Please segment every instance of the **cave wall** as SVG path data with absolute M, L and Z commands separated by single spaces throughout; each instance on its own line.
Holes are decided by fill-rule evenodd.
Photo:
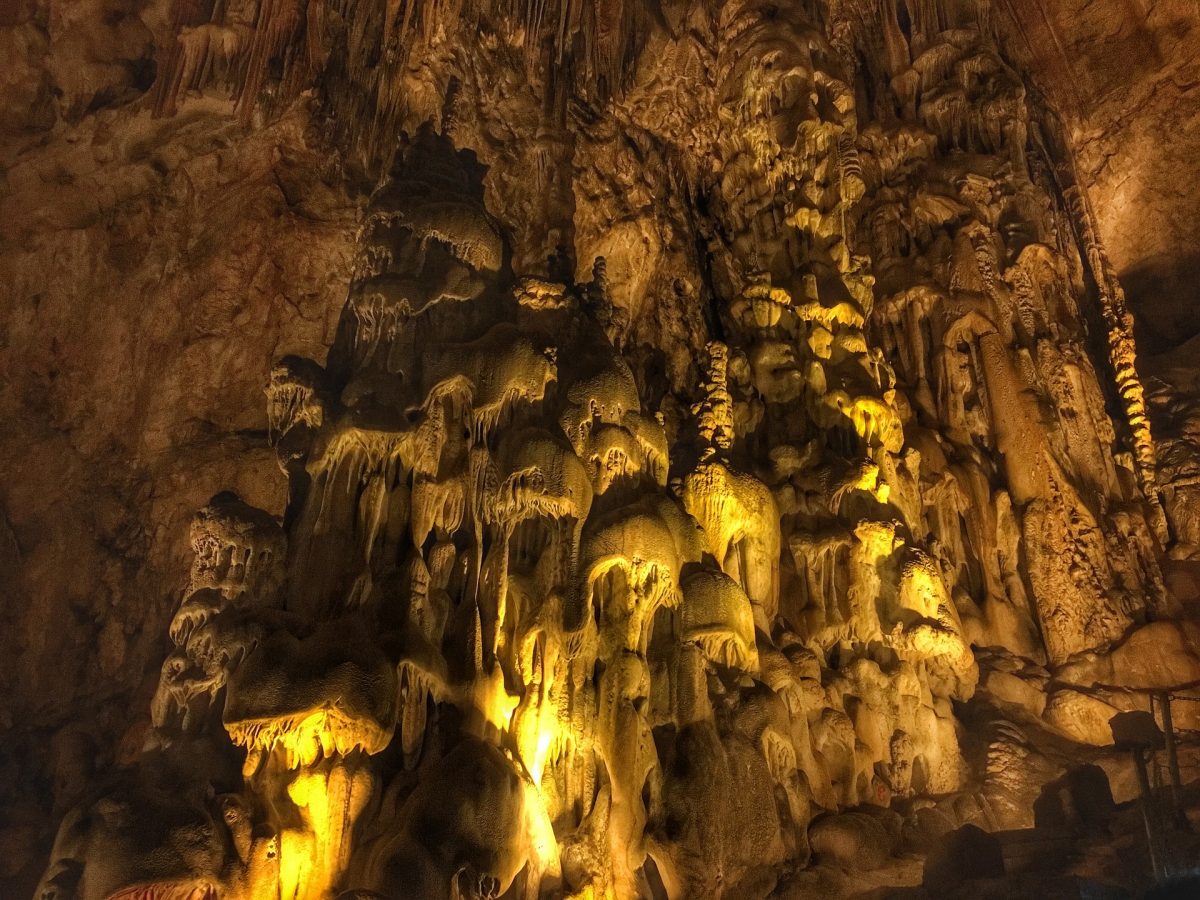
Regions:
M 0 24 L 15 64 L 4 86 L 3 282 L 6 287 L 0 540 L 10 581 L 4 649 L 6 877 L 37 875 L 57 819 L 115 765 L 133 762 L 160 723 L 150 717 L 170 623 L 190 566 L 189 520 L 223 489 L 281 518 L 290 490 L 277 464 L 264 390 L 272 363 L 290 355 L 325 360 L 361 255 L 368 196 L 397 153 L 396 135 L 429 122 L 462 150 L 505 245 L 501 284 L 535 276 L 573 296 L 595 283 L 611 306 L 605 335 L 628 363 L 647 415 L 659 412 L 675 456 L 686 457 L 699 420 L 721 460 L 778 488 L 811 463 L 787 456 L 830 427 L 818 403 L 812 433 L 789 433 L 797 402 L 790 371 L 841 377 L 817 336 L 801 360 L 771 358 L 778 342 L 730 306 L 740 298 L 768 309 L 771 285 L 801 297 L 794 257 L 766 235 L 796 208 L 777 207 L 780 179 L 796 178 L 811 214 L 795 223 L 824 299 L 843 292 L 865 317 L 858 325 L 834 318 L 820 326 L 847 348 L 862 340 L 886 352 L 903 400 L 885 399 L 889 377 L 847 394 L 902 431 L 902 445 L 858 429 L 862 452 L 835 453 L 785 491 L 805 504 L 841 488 L 864 493 L 863 473 L 837 469 L 865 454 L 898 498 L 873 535 L 899 514 L 907 540 L 930 551 L 948 599 L 930 608 L 954 654 L 1023 636 L 1027 646 L 965 654 L 933 689 L 948 757 L 939 795 L 982 777 L 995 807 L 1019 817 L 1036 779 L 1005 783 L 1045 728 L 1042 778 L 1056 774 L 1056 740 L 1094 740 L 1121 701 L 1070 688 L 1046 695 L 1048 674 L 1085 686 L 1140 677 L 1144 647 L 1105 654 L 1134 625 L 1180 612 L 1157 573 L 1157 541 L 1186 544 L 1188 503 L 1167 503 L 1171 531 L 1162 531 L 1130 381 L 1127 324 L 1110 277 L 1119 274 L 1137 314 L 1151 295 L 1139 273 L 1180 259 L 1188 210 L 1161 195 L 1180 144 L 1119 136 L 1190 132 L 1185 126 L 1137 127 L 1154 111 L 1188 107 L 1144 98 L 1189 88 L 1176 48 L 1190 37 L 1169 4 L 1155 4 L 1146 24 L 1113 40 L 1158 47 L 1133 79 L 1091 64 L 1095 43 L 1060 19 L 1041 26 L 1014 2 L 1017 28 L 970 5 L 914 5 L 906 22 L 848 4 L 790 5 L 785 15 L 761 5 L 664 3 L 647 8 L 564 3 L 560 29 L 513 9 L 514 28 L 467 3 L 463 17 L 421 6 L 391 47 L 380 35 L 382 8 L 346 3 L 319 45 L 314 20 L 255 22 L 252 3 L 199 44 L 203 13 L 187 3 L 10 4 Z M 1045 306 L 1015 311 L 998 338 L 968 319 L 975 352 L 921 344 L 905 315 L 967 319 L 948 297 Z M 800 67 L 822 73 L 823 108 L 789 117 L 789 87 L 741 61 L 803 46 L 809 27 L 828 56 Z M 1028 527 L 1055 534 L 1054 515 L 1095 520 L 1063 545 L 1021 548 L 1013 531 L 959 532 L 959 513 L 1033 504 L 1047 502 Z M 806 642 L 826 628 L 823 649 L 864 637 L 804 617 L 804 565 L 819 548 L 792 540 L 781 601 Z M 947 360 L 959 368 L 958 393 L 1013 384 L 1012 396 L 956 406 L 929 386 Z M 1160 626 L 1141 641 L 1166 643 L 1167 679 L 1187 680 L 1190 632 Z M 1159 351 L 1190 336 L 1189 326 L 1148 304 L 1146 344 Z M 985 700 L 1005 715 L 980 715 L 960 738 L 948 701 L 970 698 L 978 670 Z M 904 498 L 904 480 L 950 445 L 961 449 L 931 483 Z M 791 511 L 790 532 L 838 538 L 834 514 Z M 1104 583 L 1085 587 L 1051 560 L 1073 549 Z M 856 782 L 834 797 L 812 784 L 816 806 L 833 810 L 869 799 Z M 810 118 L 833 130 L 834 150 L 795 141 L 796 127 Z M 1027 65 L 1060 116 L 1043 116 L 1010 58 Z M 677 752 L 723 759 L 733 752 L 701 734 Z M 768 620 L 763 650 L 806 656 Z M 935 66 L 914 76 L 914 32 L 922 29 Z M 846 545 L 875 546 L 852 531 L 873 517 L 846 512 Z M 798 854 L 795 837 L 766 836 L 779 860 Z M 965 69 L 963 108 L 937 106 Z M 1166 448 L 1176 470 L 1191 474 L 1187 441 Z M 1039 418 L 1050 442 L 1002 420 Z M 851 660 L 823 660 L 825 691 Z M 1044 160 L 1029 128 L 1054 131 Z M 1141 228 L 1145 209 L 1162 209 L 1163 228 Z M 735 370 L 728 386 L 716 361 L 731 351 Z M 896 690 L 837 682 L 833 693 Z M 1037 724 L 1015 735 L 1010 721 L 1030 714 Z M 827 716 L 819 724 L 834 741 L 843 723 Z M 872 749 L 899 766 L 904 747 Z M 1049 373 L 1068 365 L 1077 378 L 1057 384 Z M 1100 236 L 1114 269 L 1088 248 Z M 1065 613 L 1036 603 L 1066 594 Z M 1019 252 L 1031 242 L 1050 247 L 1045 257 Z M 827 695 L 810 708 L 847 711 Z M 996 563 L 980 562 L 1007 539 Z M 738 414 L 723 420 L 724 395 Z
M 1197 532 L 1188 508 L 1194 501 L 1197 385 L 1193 365 L 1197 327 L 1192 302 L 1198 262 L 1189 238 L 1200 224 L 1193 160 L 1197 152 L 1197 56 L 1200 51 L 1200 29 L 1192 5 L 1178 2 L 1056 4 L 1051 7 L 1014 1 L 1006 5 L 1013 37 L 1008 47 L 1061 115 L 1070 134 L 1081 179 L 1089 185 L 1105 247 L 1135 310 L 1141 369 L 1150 391 L 1152 419 L 1162 461 L 1158 476 L 1167 505 L 1178 508 L 1173 515 L 1175 546 L 1165 570 L 1181 596 L 1194 596 L 1198 587 L 1191 560 Z
M 1200 29 L 1191 4 L 1179 2 L 1057 4 L 1044 7 L 1013 1 L 1009 7 L 1017 25 L 1012 51 L 1027 61 L 1030 73 L 1068 121 L 1082 176 L 1091 188 L 1104 241 L 1114 265 L 1138 312 L 1139 339 L 1144 353 L 1156 356 L 1195 335 L 1197 323 L 1189 317 L 1191 289 L 1197 270 L 1196 254 L 1185 248 L 1200 219 L 1195 196 L 1192 160 L 1197 150 L 1196 99 Z
M 136 14 L 131 21 L 145 41 L 113 47 L 91 29 L 109 6 L 80 11 L 73 51 L 45 42 L 47 9 L 4 27 L 4 39 L 31 49 L 24 74 L 14 52 L 8 86 L 40 81 L 41 126 L 6 133 L 3 200 L 3 407 L 9 423 L 0 437 L 5 585 L 3 703 L 6 878 L 27 866 L 52 803 L 56 816 L 78 798 L 88 774 L 126 756 L 142 742 L 138 731 L 160 662 L 156 644 L 175 607 L 174 583 L 188 564 L 187 525 L 195 509 L 226 487 L 265 508 L 280 509 L 287 492 L 265 440 L 263 375 L 274 358 L 289 352 L 322 353 L 332 339 L 352 254 L 357 208 L 315 132 L 309 104 L 302 103 L 267 127 L 248 131 L 236 125 L 228 100 L 202 101 L 174 120 L 155 120 L 131 107 L 147 86 L 110 91 L 154 47 Z M 74 89 L 101 95 L 94 113 L 92 94 L 76 103 L 52 74 L 59 67 L 81 79 L 80 54 L 118 54 Z M 36 94 L 6 95 L 5 122 L 24 125 Z

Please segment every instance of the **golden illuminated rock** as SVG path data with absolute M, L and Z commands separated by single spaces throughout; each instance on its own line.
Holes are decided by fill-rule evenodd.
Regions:
M 1142 383 L 1125 295 L 1109 263 L 1065 133 L 1011 61 L 989 3 L 739 0 L 190 3 L 172 3 L 144 101 L 76 126 L 54 177 L 72 201 L 38 215 L 80 236 L 70 259 L 106 259 L 114 281 L 137 276 L 154 322 L 170 318 L 185 359 L 118 424 L 148 457 L 189 446 L 170 482 L 136 468 L 106 491 L 146 497 L 141 508 L 99 504 L 87 522 L 121 522 L 118 546 L 163 544 L 170 589 L 144 575 L 145 595 L 173 604 L 98 633 L 100 675 L 149 673 L 112 779 L 72 770 L 88 742 L 61 739 L 61 822 L 37 900 L 762 897 L 815 861 L 871 870 L 965 822 L 1001 829 L 1031 824 L 1038 792 L 1071 765 L 1069 748 L 1108 748 L 1108 718 L 1200 678 L 1200 637 L 1173 592 L 1190 569 L 1163 572 L 1164 540 L 1179 563 L 1200 552 L 1191 407 Z M 168 172 L 189 233 L 145 259 L 88 231 L 133 198 L 144 167 Z M 237 249 L 218 223 L 223 203 L 253 205 L 221 180 L 245 162 L 229 155 L 267 134 L 268 228 Z M 131 84 L 106 58 L 150 53 L 124 5 L 91 75 L 56 89 L 76 114 Z M 158 295 L 204 279 L 179 261 L 217 246 L 232 257 L 212 308 Z M 108 153 L 113 189 L 92 201 L 68 191 L 83 152 Z M 225 442 L 203 398 L 230 383 Z M 45 388 L 59 428 L 88 417 Z M 8 182 L 23 192 L 38 168 L 20 153 Z M 207 161 L 190 168 L 172 156 L 174 132 Z M 135 322 L 110 339 L 144 362 Z M 282 300 L 266 314 L 237 300 L 249 291 Z M 1151 414 L 1171 424 L 1162 453 L 1151 435 Z M 265 352 L 252 357 L 235 342 L 253 331 Z M 104 591 L 135 583 L 110 566 Z M 38 95 L 17 73 L 5 91 Z

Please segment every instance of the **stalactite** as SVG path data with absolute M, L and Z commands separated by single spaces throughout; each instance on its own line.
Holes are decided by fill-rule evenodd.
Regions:
M 1114 273 L 1096 229 L 1094 212 L 1076 174 L 1074 161 L 1064 148 L 1053 153 L 1047 145 L 1046 135 L 1034 132 L 1042 153 L 1055 175 L 1058 188 L 1072 213 L 1071 222 L 1097 286 L 1106 334 L 1106 346 L 1117 392 L 1130 430 L 1138 479 L 1152 512 L 1153 528 L 1160 542 L 1167 539 L 1167 527 L 1157 486 L 1157 455 L 1149 421 L 1144 388 L 1136 369 L 1136 350 L 1133 333 L 1133 318 L 1126 303 L 1124 291 Z
M 392 131 L 404 114 L 404 71 L 415 49 L 435 46 L 497 11 L 486 0 L 261 0 L 252 22 L 230 24 L 221 9 L 191 0 L 175 0 L 173 32 L 178 35 L 155 82 L 155 115 L 172 115 L 184 93 L 214 86 L 213 60 L 219 58 L 232 84 L 238 114 L 246 121 L 260 107 L 275 109 L 318 80 L 349 142 L 371 160 L 386 149 L 383 135 Z M 597 94 L 602 100 L 623 90 L 646 21 L 638 6 L 619 0 L 516 0 L 502 5 L 512 26 L 518 31 L 530 75 L 553 97 L 565 72 L 587 93 Z M 280 80 L 267 97 L 264 92 L 272 66 L 280 72 Z M 579 60 L 573 59 L 577 47 L 582 48 Z M 334 33 L 334 20 L 344 24 Z

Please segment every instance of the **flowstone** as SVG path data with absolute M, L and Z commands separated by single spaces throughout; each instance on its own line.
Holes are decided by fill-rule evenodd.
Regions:
M 191 90 L 230 80 L 242 113 L 264 112 L 319 70 L 330 107 L 372 118 L 356 138 L 368 158 L 399 118 L 410 126 L 364 209 L 346 302 L 325 364 L 288 355 L 266 377 L 267 433 L 290 487 L 278 517 L 220 493 L 193 520 L 194 567 L 174 617 L 142 755 L 64 820 L 38 900 L 766 896 L 782 873 L 816 862 L 876 869 L 904 835 L 926 847 L 961 824 L 1022 825 L 1042 784 L 1062 774 L 1007 716 L 1081 744 L 1100 744 L 1108 716 L 1167 686 L 1200 680 L 1196 629 L 1181 623 L 1158 566 L 1167 522 L 1154 490 L 1155 460 L 1126 312 L 1078 188 L 975 6 L 951 3 L 663 3 L 643 35 L 631 9 L 564 0 L 505 12 L 503 33 L 474 35 L 475 64 L 523 48 L 502 81 L 447 77 L 428 116 L 429 84 L 411 49 L 438 48 L 482 6 L 389 2 L 383 15 L 360 4 L 230 4 L 183 26 L 160 74 L 156 112 L 171 115 Z M 612 208 L 641 202 L 615 159 L 678 157 L 680 190 L 644 201 L 661 219 L 661 267 L 679 267 L 670 302 L 703 313 L 661 331 L 662 348 L 635 341 L 631 294 L 650 245 L 587 234 Z M 515 138 L 477 111 L 491 91 L 521 110 L 543 52 L 592 89 L 545 79 L 547 117 L 527 120 L 537 198 L 511 196 Z M 576 246 L 610 246 L 619 260 L 556 258 L 576 214 Z M 686 58 L 695 96 L 679 97 L 661 69 Z M 981 688 L 985 711 L 970 749 L 962 714 Z M 380 61 L 406 60 L 410 107 Z M 1106 326 L 1098 363 L 1084 307 Z M 613 157 L 578 148 L 616 145 L 631 136 Z M 682 355 L 685 377 L 663 374 Z M 584 188 L 610 184 L 602 202 Z

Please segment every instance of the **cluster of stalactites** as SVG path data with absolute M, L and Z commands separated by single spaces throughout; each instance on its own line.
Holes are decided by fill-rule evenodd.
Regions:
M 829 0 L 826 5 L 828 26 L 832 42 L 849 57 L 858 49 L 868 61 L 878 61 L 894 67 L 897 63 L 907 64 L 931 46 L 941 34 L 947 31 L 972 30 L 992 38 L 996 23 L 991 3 L 972 0 Z
M 730 231 L 745 235 L 730 248 L 737 294 L 728 308 L 728 320 L 737 339 L 732 359 L 743 390 L 750 390 L 739 425 L 743 435 L 759 430 L 772 416 L 754 410 L 804 401 L 814 429 L 848 433 L 852 444 L 845 452 L 898 451 L 903 441 L 900 419 L 892 405 L 893 373 L 866 341 L 863 327 L 874 303 L 870 261 L 852 252 L 852 217 L 865 189 L 863 165 L 858 155 L 855 98 L 840 60 L 813 19 L 798 8 L 782 15 L 772 5 L 749 1 L 728 4 L 722 13 L 719 65 L 724 130 L 718 144 L 722 167 L 720 190 Z M 805 437 L 793 424 L 786 429 L 792 439 Z
M 1145 387 L 1137 371 L 1133 316 L 1127 306 L 1124 291 L 1115 275 L 1097 231 L 1095 215 L 1085 191 L 1079 183 L 1073 157 L 1067 149 L 1059 147 L 1057 151 L 1056 175 L 1088 264 L 1097 283 L 1103 320 L 1106 330 L 1108 356 L 1126 422 L 1130 430 L 1134 461 L 1139 484 L 1151 509 L 1152 523 L 1157 538 L 1164 542 L 1168 536 L 1166 519 L 1158 489 L 1157 473 L 1158 467 L 1157 452 L 1150 426 Z
M 985 20 L 947 3 L 889 4 L 840 20 L 847 47 L 857 48 L 860 77 L 876 82 L 874 123 L 862 133 L 861 161 L 868 189 L 860 216 L 860 238 L 870 244 L 882 292 L 870 321 L 871 334 L 899 375 L 898 390 L 915 412 L 908 434 L 921 442 L 903 456 L 910 487 L 894 496 L 938 553 L 977 645 L 1003 645 L 1017 656 L 1060 663 L 1074 654 L 1110 644 L 1162 595 L 1143 515 L 1113 514 L 1113 499 L 1135 499 L 1120 476 L 1123 463 L 1101 385 L 1088 356 L 1080 315 L 1079 264 L 1066 223 L 1075 229 L 1085 266 L 1106 273 L 1102 250 L 1090 230 L 1091 217 L 1071 171 L 1041 146 L 1039 110 L 1028 102 L 1022 79 L 1005 63 Z M 1097 279 L 1119 400 L 1125 408 L 1135 449 L 1133 462 L 1154 516 L 1151 472 L 1153 455 L 1119 292 L 1102 273 Z M 1053 416 L 1030 428 L 1032 396 Z M 936 432 L 937 450 L 925 452 L 928 431 Z M 1077 559 L 1063 564 L 1068 549 Z
M 715 212 L 733 237 L 729 245 L 731 293 L 737 293 L 765 273 L 782 283 L 814 264 L 843 267 L 852 253 L 846 243 L 845 214 L 862 197 L 862 174 L 854 141 L 857 127 L 854 95 L 842 61 L 829 45 L 817 21 L 798 4 L 784 10 L 759 0 L 726 3 L 719 18 L 716 70 L 719 128 L 715 150 L 720 164 L 714 167 Z
M 272 517 L 227 493 L 218 495 L 194 517 L 190 531 L 194 557 L 187 589 L 168 629 L 174 647 L 163 664 L 151 711 L 153 730 L 147 742 L 152 746 L 165 746 L 181 736 L 197 733 L 207 725 L 211 710 L 228 682 L 229 675 L 259 643 L 263 630 L 253 611 L 275 606 L 282 576 L 286 545 L 285 534 Z
M 647 10 L 635 0 L 231 0 L 227 3 L 175 0 L 172 22 L 173 43 L 165 48 L 155 88 L 154 108 L 157 115 L 173 115 L 181 98 L 190 92 L 223 87 L 235 98 L 240 116 L 247 120 L 259 109 L 289 100 L 318 81 L 341 121 L 354 121 L 355 138 L 368 147 L 382 144 L 406 112 L 405 71 L 414 55 L 446 42 L 458 34 L 493 29 L 524 54 L 530 75 L 555 92 L 567 81 L 584 93 L 604 99 L 623 89 L 647 25 Z
M 900 454 L 905 444 L 904 421 L 892 366 L 868 340 L 867 323 L 874 306 L 872 261 L 851 249 L 867 174 L 858 153 L 857 114 L 843 64 L 813 21 L 798 11 L 778 17 L 760 3 L 730 4 L 723 19 L 721 185 L 730 231 L 749 237 L 732 246 L 731 268 L 741 273 L 740 288 L 725 311 L 731 346 L 715 345 L 706 398 L 694 408 L 702 438 L 714 445 L 709 458 L 735 457 L 754 467 L 764 449 L 771 460 L 765 483 L 712 461 L 685 480 L 685 503 L 709 531 L 727 532 L 721 521 L 737 522 L 737 509 L 714 506 L 711 496 L 737 495 L 756 483 L 779 521 L 772 550 L 742 545 L 742 559 L 790 550 L 783 601 L 764 609 L 767 635 L 794 628 L 835 673 L 870 664 L 869 646 L 883 643 L 915 669 L 932 705 L 973 693 L 977 670 L 942 570 L 917 536 L 923 536 L 921 501 L 912 502 Z M 948 744 L 943 756 L 950 783 L 956 751 Z M 897 575 L 881 579 L 876 572 L 890 569 Z
M 154 108 L 157 115 L 173 115 L 181 98 L 189 92 L 222 85 L 232 92 L 242 116 L 248 119 L 258 104 L 272 66 L 278 66 L 283 75 L 275 91 L 292 97 L 302 89 L 320 61 L 326 4 L 320 1 L 308 3 L 298 0 L 233 0 L 223 3 L 177 0 L 173 8 L 172 27 L 175 42 L 166 47 L 155 86 Z

